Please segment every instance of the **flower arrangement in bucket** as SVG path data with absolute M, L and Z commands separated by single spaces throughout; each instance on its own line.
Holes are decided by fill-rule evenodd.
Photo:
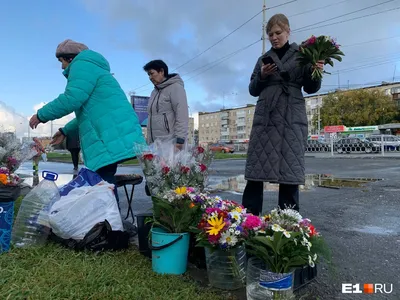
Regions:
M 201 215 L 200 208 L 200 203 L 196 199 L 195 189 L 190 187 L 179 187 L 174 190 L 171 190 L 167 192 L 161 197 L 152 196 L 153 204 L 153 224 L 164 229 L 166 231 L 172 233 L 176 233 L 189 232 L 192 226 L 198 223 Z
M 209 197 L 202 203 L 204 212 L 200 221 L 196 229 L 198 246 L 203 246 L 206 250 L 206 257 L 207 271 L 210 284 L 217 288 L 229 290 L 236 289 L 243 287 L 245 283 L 246 273 L 246 253 L 244 243 L 247 237 L 256 230 L 261 229 L 262 224 L 261 219 L 251 214 L 247 213 L 245 208 L 235 202 L 227 200 L 223 200 L 219 197 Z
M 12 226 L 14 210 L 14 202 L 18 197 L 20 193 L 20 185 L 22 181 L 19 176 L 15 173 L 22 162 L 33 157 L 36 153 L 29 145 L 20 143 L 17 139 L 0 133 L 0 252 L 8 251 L 10 244 Z
M 152 263 L 153 269 L 156 273 L 165 274 L 181 274 L 185 272 L 187 267 L 187 263 L 189 246 L 189 232 L 191 227 L 198 223 L 201 216 L 200 208 L 200 204 L 196 199 L 195 189 L 188 187 L 179 187 L 165 193 L 161 196 L 153 196 L 153 226 L 151 230 L 151 249 L 153 252 L 153 258 Z
M 325 245 L 321 236 L 316 230 L 309 219 L 303 218 L 297 211 L 288 208 L 286 209 L 275 209 L 268 215 L 261 218 L 263 224 L 262 228 L 249 237 L 246 243 L 248 253 L 255 256 L 249 259 L 247 273 L 247 291 L 248 299 L 288 299 L 292 299 L 293 295 L 293 290 L 294 268 L 301 267 L 307 265 L 314 267 L 320 255 L 327 257 L 329 256 L 329 251 Z
M 328 36 L 317 36 L 312 35 L 310 38 L 303 42 L 301 44 L 299 48 L 299 58 L 298 58 L 300 66 L 305 66 L 309 64 L 313 65 L 312 78 L 314 80 L 321 80 L 324 74 L 322 73 L 331 74 L 316 67 L 318 61 L 324 61 L 325 66 L 327 64 L 334 66 L 333 59 L 341 62 L 344 54 L 340 49 L 340 45 L 336 41 L 336 40 Z

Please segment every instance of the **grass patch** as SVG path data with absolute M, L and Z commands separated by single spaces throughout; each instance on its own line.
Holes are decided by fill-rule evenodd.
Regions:
M 203 287 L 200 287 L 186 276 L 177 276 L 159 275 L 152 272 L 151 262 L 134 249 L 124 251 L 99 254 L 84 252 L 77 252 L 52 244 L 39 248 L 13 249 L 8 253 L 0 255 L 0 293 L 2 299 L 44 299 L 150 299 L 188 299 L 192 300 L 199 299 L 223 299 L 218 295 Z
M 125 251 L 109 252 L 98 254 L 90 252 L 77 252 L 51 243 L 42 247 L 34 247 L 22 249 L 14 248 L 8 252 L 0 255 L 0 291 L 1 299 L 11 299 L 15 300 L 30 299 L 50 300 L 57 299 L 90 299 L 94 300 L 111 299 L 175 299 L 180 300 L 225 299 L 208 288 L 200 287 L 186 275 L 179 276 L 161 275 L 152 272 L 151 261 L 143 256 L 133 247 Z M 16 199 L 14 211 L 16 217 L 23 197 Z
M 247 158 L 247 154 L 238 154 L 232 153 L 234 154 L 226 153 L 217 152 L 214 154 L 214 158 L 217 159 L 245 159 Z
M 48 153 L 47 156 L 49 162 L 61 162 L 72 163 L 71 155 L 68 153 L 62 154 L 64 153 Z M 218 152 L 214 154 L 214 159 L 220 160 L 221 159 L 245 159 L 247 158 L 247 154 L 234 154 Z M 132 159 L 134 160 L 129 160 L 122 163 L 120 164 L 123 165 L 139 165 L 139 163 L 137 159 Z

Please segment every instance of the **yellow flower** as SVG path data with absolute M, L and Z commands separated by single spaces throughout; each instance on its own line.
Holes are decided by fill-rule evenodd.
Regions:
M 175 193 L 178 195 L 181 195 L 186 194 L 187 190 L 187 188 L 185 187 L 179 187 L 175 189 Z
M 241 211 L 242 213 L 242 208 L 238 207 L 237 206 L 236 211 L 240 213 Z
M 217 216 L 213 216 L 207 221 L 210 226 L 208 228 L 207 233 L 210 235 L 218 235 L 220 231 L 224 228 L 225 224 L 225 222 L 223 222 L 223 217 L 219 218 Z

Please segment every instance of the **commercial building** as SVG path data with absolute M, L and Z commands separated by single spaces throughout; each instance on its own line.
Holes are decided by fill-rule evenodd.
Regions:
M 250 136 L 255 108 L 254 104 L 249 104 L 243 107 L 227 109 L 223 109 L 219 111 L 211 112 L 199 112 L 199 143 L 204 144 L 221 142 L 222 143 L 247 143 Z
M 314 125 L 313 119 L 319 115 L 321 106 L 323 102 L 323 98 L 330 93 L 321 94 L 309 96 L 305 97 L 308 122 L 308 131 L 309 135 L 315 135 L 320 133 L 324 129 L 317 125 Z M 400 110 L 400 82 L 389 83 L 387 82 L 382 82 L 380 85 L 370 86 L 361 89 L 371 90 L 374 89 L 379 89 L 385 91 L 385 94 L 392 96 L 393 101 L 395 101 Z

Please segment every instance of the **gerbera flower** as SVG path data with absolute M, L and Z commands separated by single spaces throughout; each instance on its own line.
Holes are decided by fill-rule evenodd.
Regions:
M 208 234 L 211 235 L 218 235 L 219 232 L 224 228 L 225 224 L 225 223 L 222 217 L 220 218 L 216 217 L 218 216 L 213 216 L 207 221 L 210 226 L 208 226 L 207 231 Z

